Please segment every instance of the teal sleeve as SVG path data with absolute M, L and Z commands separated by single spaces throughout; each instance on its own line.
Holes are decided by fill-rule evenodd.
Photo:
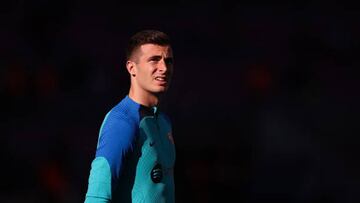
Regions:
M 88 189 L 85 200 L 85 203 L 106 203 L 111 202 L 111 172 L 110 167 L 107 161 L 104 157 L 98 157 L 93 160 L 93 161 L 91 165 L 91 169 L 89 178 Z

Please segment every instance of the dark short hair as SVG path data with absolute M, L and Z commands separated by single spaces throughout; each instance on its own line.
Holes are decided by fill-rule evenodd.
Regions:
M 133 53 L 137 49 L 142 45 L 147 44 L 154 44 L 162 46 L 169 46 L 170 44 L 170 39 L 168 35 L 163 32 L 156 30 L 143 30 L 133 35 L 130 39 L 126 49 L 126 60 L 129 60 Z

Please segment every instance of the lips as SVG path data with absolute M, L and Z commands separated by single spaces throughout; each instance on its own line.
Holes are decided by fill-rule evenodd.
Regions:
M 165 76 L 156 76 L 155 79 L 155 81 L 159 82 L 161 86 L 162 85 L 163 85 L 167 83 L 167 77 Z
M 161 81 L 166 81 L 166 77 L 158 76 L 154 78 L 156 79 L 154 80 Z

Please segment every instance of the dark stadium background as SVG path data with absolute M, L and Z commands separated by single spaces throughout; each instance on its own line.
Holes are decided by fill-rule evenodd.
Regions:
M 34 202 L 69 203 L 82 202 L 85 196 L 90 165 L 94 155 L 100 125 L 107 111 L 127 94 L 129 81 L 124 66 L 123 50 L 126 42 L 132 34 L 142 29 L 159 29 L 171 35 L 175 56 L 175 74 L 164 108 L 172 119 L 177 150 L 177 161 L 175 170 L 177 202 L 216 202 L 339 203 L 360 202 L 359 119 L 359 69 L 360 15 L 359 9 L 349 4 L 332 1 L 322 2 L 304 1 L 277 3 L 226 3 L 222 1 L 195 1 L 184 0 L 172 3 L 166 1 L 122 3 L 114 1 L 57 0 L 53 1 L 39 0 L 30 1 L 16 0 L 0 2 L 0 76 L 1 144 L 0 203 Z

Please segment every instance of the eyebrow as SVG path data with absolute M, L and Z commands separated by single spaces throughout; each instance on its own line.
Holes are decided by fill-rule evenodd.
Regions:
M 148 59 L 148 61 L 155 60 L 159 61 L 162 57 L 161 55 L 153 55 L 155 56 L 150 56 Z M 169 57 L 167 57 L 163 60 L 168 61 L 173 61 L 173 57 L 171 56 Z
M 150 56 L 148 59 L 149 61 L 153 60 L 157 60 L 157 61 L 161 59 L 163 57 L 159 55 L 152 55 L 154 56 Z

